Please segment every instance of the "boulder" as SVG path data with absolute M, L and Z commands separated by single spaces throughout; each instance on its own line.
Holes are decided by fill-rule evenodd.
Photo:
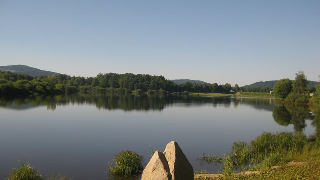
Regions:
M 172 176 L 172 180 L 192 180 L 194 179 L 194 175 L 193 168 L 188 160 L 179 146 L 177 142 L 173 141 L 171 141 L 171 142 L 167 144 L 164 152 L 163 153 L 168 163 L 171 176 Z
M 141 180 L 172 180 L 169 168 L 168 163 L 163 153 L 158 151 L 155 151 L 155 152 L 147 165 L 143 171 L 142 175 Z

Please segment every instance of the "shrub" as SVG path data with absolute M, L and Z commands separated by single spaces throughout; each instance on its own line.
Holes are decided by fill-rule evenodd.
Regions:
M 43 176 L 39 174 L 39 172 L 33 167 L 28 163 L 27 164 L 23 163 L 22 163 L 20 167 L 18 169 L 14 168 L 11 173 L 7 180 L 42 180 L 43 178 Z
M 296 94 L 292 93 L 291 93 L 285 98 L 285 102 L 290 103 L 296 102 L 294 101 L 300 97 Z
M 303 96 L 298 98 L 295 100 L 295 103 L 300 104 L 304 104 L 309 102 L 309 97 L 307 96 Z
M 114 158 L 115 165 L 111 164 L 109 164 L 109 174 L 115 176 L 128 177 L 141 174 L 142 170 L 143 170 L 142 161 L 143 157 L 137 153 L 132 151 L 126 150 L 124 150 L 119 153 L 115 155 L 115 160 Z

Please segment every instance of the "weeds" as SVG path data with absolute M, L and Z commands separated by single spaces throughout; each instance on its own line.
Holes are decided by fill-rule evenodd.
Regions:
M 31 164 L 27 163 L 22 163 L 20 167 L 18 169 L 14 168 L 11 173 L 7 180 L 42 180 L 43 178 L 43 177 Z
M 225 157 L 213 154 L 207 154 L 207 155 L 203 153 L 204 154 L 202 154 L 195 159 L 201 163 L 206 162 L 204 163 L 210 164 L 214 162 L 218 163 L 222 163 L 224 158 Z
M 290 161 L 295 160 L 313 161 L 315 160 L 320 161 L 320 140 L 318 136 L 314 135 L 307 137 L 303 133 L 282 132 L 280 133 L 263 133 L 254 140 L 249 143 L 243 142 L 236 142 L 232 145 L 230 153 L 223 156 L 212 155 L 208 154 L 209 155 L 202 154 L 196 159 L 201 162 L 205 162 L 209 164 L 214 162 L 223 163 L 224 167 L 223 174 L 230 176 L 233 174 L 234 170 L 240 167 L 242 170 L 251 168 L 251 170 L 257 170 L 266 169 L 276 165 L 281 165 L 285 164 Z
M 10 176 L 5 179 L 8 180 L 46 180 L 70 180 L 69 178 L 63 177 L 59 174 L 58 176 L 54 176 L 54 175 L 47 178 L 43 178 L 45 177 L 39 173 L 30 163 L 22 163 L 19 168 L 14 168 L 11 173 Z
M 156 151 L 152 148 L 151 144 L 150 146 L 151 158 L 155 152 Z

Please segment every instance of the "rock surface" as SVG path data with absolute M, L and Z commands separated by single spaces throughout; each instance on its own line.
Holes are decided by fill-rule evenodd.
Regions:
M 171 141 L 171 142 L 167 144 L 164 152 L 163 153 L 168 162 L 170 173 L 172 176 L 172 180 L 192 180 L 194 179 L 194 175 L 193 168 L 188 160 L 179 146 L 177 142 L 173 141 Z
M 155 152 L 147 165 L 143 171 L 143 173 L 141 179 L 142 180 L 172 180 L 169 168 L 168 163 L 163 153 L 158 151 L 155 151 Z
M 143 172 L 141 180 L 193 180 L 194 178 L 194 174 L 193 169 L 191 165 L 179 146 L 177 142 L 173 141 L 171 141 L 171 142 L 167 144 L 164 152 L 156 151 L 145 168 Z

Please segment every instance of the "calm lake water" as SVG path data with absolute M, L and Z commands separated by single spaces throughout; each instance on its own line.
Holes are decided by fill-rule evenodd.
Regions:
M 19 166 L 21 162 L 29 162 L 39 170 L 43 175 L 60 174 L 77 180 L 88 179 L 107 179 L 107 163 L 112 161 L 115 154 L 123 150 L 133 150 L 144 156 L 144 164 L 150 160 L 150 145 L 156 150 L 163 151 L 167 143 L 173 140 L 177 141 L 195 170 L 201 170 L 205 169 L 212 172 L 219 170 L 222 166 L 215 164 L 202 164 L 195 159 L 203 153 L 223 154 L 229 152 L 232 143 L 236 141 L 251 141 L 264 132 L 297 131 L 302 131 L 307 135 L 313 134 L 316 130 L 312 123 L 313 115 L 304 107 L 292 107 L 276 106 L 271 99 L 245 98 L 197 97 L 152 97 L 144 96 L 140 97 L 134 96 L 113 96 L 98 94 L 87 95 L 83 94 L 75 94 L 75 95 L 47 97 L 25 98 L 15 99 L 0 97 L 0 180 L 9 175 L 12 168 Z

